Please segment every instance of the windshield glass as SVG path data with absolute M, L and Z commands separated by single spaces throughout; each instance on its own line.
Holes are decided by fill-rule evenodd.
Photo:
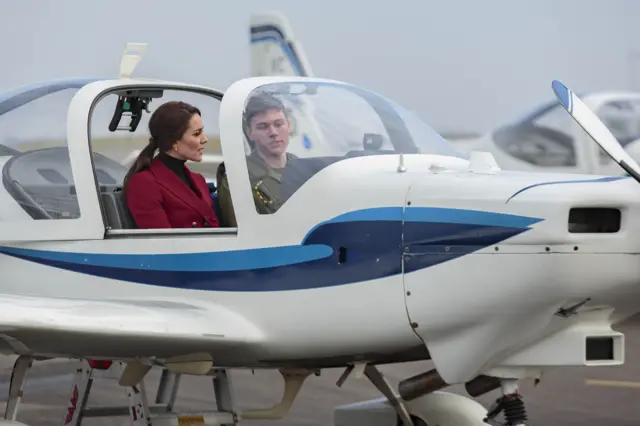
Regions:
M 69 103 L 81 87 L 96 80 L 92 78 L 74 78 L 46 81 L 13 89 L 0 94 L 0 165 L 3 189 L 13 200 L 5 198 L 3 208 L 4 220 L 14 220 L 45 219 L 52 220 L 75 219 L 81 216 L 69 154 L 67 135 L 67 115 Z M 125 166 L 103 155 L 95 153 L 92 160 L 97 180 L 101 186 L 116 186 L 123 178 L 127 170 Z M 108 123 L 110 118 L 106 113 L 100 116 L 101 121 Z M 107 128 L 105 123 L 99 128 Z
M 427 154 L 462 157 L 450 144 L 416 116 L 397 104 L 371 92 L 347 84 L 305 81 L 272 83 L 255 88 L 246 101 L 243 119 L 243 127 L 245 131 L 248 169 L 256 206 L 259 213 L 274 213 L 305 181 L 330 164 L 353 157 L 389 154 Z
M 378 95 L 355 86 L 335 83 L 316 82 L 292 83 L 287 82 L 263 85 L 253 91 L 248 101 L 255 96 L 268 95 L 277 98 L 285 105 L 290 125 L 290 142 L 287 151 L 300 157 L 335 156 L 344 156 L 357 151 L 364 155 L 403 153 L 431 154 L 461 157 L 459 153 L 444 139 L 419 118 L 399 105 Z

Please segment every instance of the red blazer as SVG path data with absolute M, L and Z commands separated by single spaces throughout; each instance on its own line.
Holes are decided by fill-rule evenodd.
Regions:
M 127 206 L 137 226 L 142 229 L 220 227 L 219 221 L 213 208 L 213 204 L 206 181 L 202 175 L 192 172 L 185 166 L 186 173 L 200 194 L 197 194 L 188 186 L 171 170 L 156 158 L 152 162 L 150 168 L 141 171 L 132 175 L 128 183 L 126 199 Z

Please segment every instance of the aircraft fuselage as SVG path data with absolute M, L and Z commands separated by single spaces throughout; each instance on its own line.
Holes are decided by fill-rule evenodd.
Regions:
M 403 157 L 407 172 L 396 172 L 398 156 L 378 156 L 339 161 L 318 173 L 293 195 L 269 227 L 258 228 L 244 222 L 235 235 L 222 228 L 214 235 L 179 235 L 22 244 L 2 247 L 3 293 L 35 296 L 123 301 L 139 307 L 142 318 L 146 306 L 164 307 L 186 316 L 209 312 L 216 318 L 192 333 L 216 336 L 223 321 L 237 321 L 237 335 L 223 335 L 229 346 L 214 351 L 215 362 L 227 366 L 257 367 L 278 365 L 335 366 L 365 359 L 374 362 L 394 362 L 432 357 L 436 365 L 448 363 L 452 353 L 465 361 L 466 370 L 460 377 L 472 376 L 502 350 L 533 342 L 548 329 L 558 329 L 556 312 L 564 305 L 590 297 L 590 305 L 624 306 L 640 278 L 640 269 L 634 255 L 640 253 L 636 222 L 638 202 L 633 200 L 636 183 L 628 179 L 518 173 L 470 174 L 464 160 L 420 155 Z M 176 355 L 181 348 L 156 341 L 141 345 L 122 336 L 99 336 L 67 342 L 85 355 L 122 357 Z M 569 210 L 589 207 L 621 209 L 620 230 L 613 211 L 578 219 Z M 298 215 L 309 195 L 339 185 L 340 191 L 325 191 L 317 209 Z M 44 353 L 55 352 L 55 333 L 37 342 L 24 338 Z M 124 330 L 138 318 L 118 316 L 116 311 L 112 319 Z M 188 351 L 207 351 L 206 341 L 191 345 L 185 340 Z M 371 197 L 370 190 L 385 196 Z M 286 222 L 288 233 L 280 232 Z

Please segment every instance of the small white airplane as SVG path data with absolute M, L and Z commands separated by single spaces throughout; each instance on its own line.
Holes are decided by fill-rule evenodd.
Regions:
M 462 154 L 477 150 L 491 152 L 500 166 L 506 170 L 539 171 L 604 175 L 616 175 L 621 173 L 619 166 L 601 149 L 593 143 L 583 129 L 570 119 L 562 107 L 552 100 L 515 120 L 497 128 L 479 138 L 457 141 L 454 145 Z M 629 91 L 600 91 L 580 95 L 584 103 L 604 122 L 627 152 L 636 160 L 640 159 L 640 93 Z
M 126 49 L 119 78 L 88 82 L 77 91 L 68 108 L 66 146 L 5 153 L 0 192 L 0 352 L 18 355 L 9 395 L 19 395 L 32 359 L 70 358 L 123 361 L 127 364 L 119 383 L 135 387 L 155 365 L 182 374 L 207 375 L 220 368 L 278 369 L 286 380 L 283 402 L 271 409 L 245 411 L 242 418 L 279 418 L 286 414 L 305 378 L 328 368 L 345 368 L 339 386 L 351 372 L 365 374 L 385 398 L 337 408 L 335 425 L 483 425 L 503 410 L 508 425 L 526 425 L 524 405 L 516 383 L 562 366 L 616 366 L 624 363 L 624 336 L 611 325 L 638 311 L 640 272 L 637 256 L 640 252 L 640 168 L 577 97 L 558 82 L 553 87 L 564 108 L 630 176 L 619 177 L 502 171 L 489 153 L 474 153 L 467 160 L 419 118 L 396 103 L 363 88 L 335 80 L 290 76 L 253 77 L 237 81 L 224 92 L 206 86 L 131 77 L 144 45 L 133 45 Z M 238 227 L 150 230 L 134 228 L 118 190 L 127 167 L 91 150 L 95 127 L 117 129 L 128 104 L 131 121 L 124 131 L 146 133 L 136 118 L 164 100 L 169 90 L 202 97 L 201 104 L 220 103 L 219 131 Z M 287 200 L 274 215 L 257 214 L 247 170 L 248 143 L 242 127 L 245 104 L 251 95 L 266 92 L 291 104 L 311 106 L 314 113 L 298 121 L 313 123 L 314 138 L 282 176 Z M 396 394 L 376 366 L 431 359 L 435 369 L 402 381 Z M 440 391 L 451 384 L 464 384 L 472 397 L 500 388 L 503 395 L 489 411 L 469 397 Z M 105 102 L 117 118 L 111 123 L 92 115 Z M 1 424 L 15 424 L 15 405 L 12 401 Z M 236 424 L 237 417 L 222 412 L 218 424 Z

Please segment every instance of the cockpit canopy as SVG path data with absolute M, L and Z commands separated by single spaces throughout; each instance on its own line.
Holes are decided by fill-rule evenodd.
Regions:
M 255 148 L 268 150 L 267 143 L 260 145 L 261 133 L 257 127 L 252 128 L 246 118 L 253 110 L 266 107 L 273 97 L 284 105 L 290 129 L 287 151 L 301 158 L 320 157 L 345 157 L 403 153 L 408 154 L 419 153 L 460 157 L 459 153 L 446 141 L 417 116 L 392 101 L 374 93 L 349 84 L 319 81 L 269 83 L 261 86 L 251 92 L 245 104 L 245 113 L 243 121 L 247 138 L 246 155 L 250 154 Z M 278 136 L 274 133 L 264 140 Z
M 355 157 L 395 154 L 427 154 L 463 158 L 451 145 L 414 114 L 392 101 L 374 93 L 350 84 L 314 79 L 271 79 L 268 83 L 253 87 L 246 99 L 231 97 L 228 101 L 239 106 L 237 122 L 220 122 L 220 93 L 213 94 L 190 90 L 189 86 L 139 83 L 136 87 L 113 82 L 107 93 L 88 100 L 88 143 L 91 156 L 87 158 L 100 200 L 120 190 L 131 161 L 139 151 L 129 155 L 129 151 L 143 148 L 148 142 L 148 121 L 151 113 L 160 105 L 172 100 L 185 101 L 199 107 L 209 141 L 205 148 L 205 155 L 219 157 L 217 164 L 188 162 L 192 171 L 215 177 L 218 163 L 224 158 L 226 167 L 244 169 L 243 160 L 257 159 L 278 173 L 278 165 L 270 160 L 280 154 L 287 152 L 293 166 L 281 177 L 291 185 L 281 194 L 283 203 L 309 179 L 330 164 Z M 75 109 L 77 117 L 67 117 L 69 102 L 76 91 L 93 79 L 72 81 L 43 85 L 0 97 L 0 139 L 8 145 L 0 147 L 0 162 L 4 190 L 14 201 L 10 215 L 24 219 L 77 219 L 83 217 L 81 205 L 76 190 L 79 177 L 89 178 L 85 164 L 71 164 L 70 146 L 76 154 L 85 150 L 77 145 L 85 142 L 80 134 L 71 140 L 66 133 L 67 120 L 86 120 L 81 110 Z M 244 140 L 218 140 L 222 126 L 239 126 L 245 136 Z M 249 197 L 256 180 L 249 166 L 251 188 L 233 184 L 233 197 Z M 281 120 L 262 114 L 274 109 L 281 114 Z M 130 120 L 123 116 L 128 111 L 138 126 L 126 127 Z
M 262 84 L 247 93 L 241 118 L 237 124 L 243 126 L 248 175 L 258 213 L 274 213 L 311 178 L 334 163 L 357 157 L 405 154 L 425 154 L 463 158 L 450 144 L 416 116 L 399 105 L 377 94 L 353 85 L 323 80 L 287 80 Z

